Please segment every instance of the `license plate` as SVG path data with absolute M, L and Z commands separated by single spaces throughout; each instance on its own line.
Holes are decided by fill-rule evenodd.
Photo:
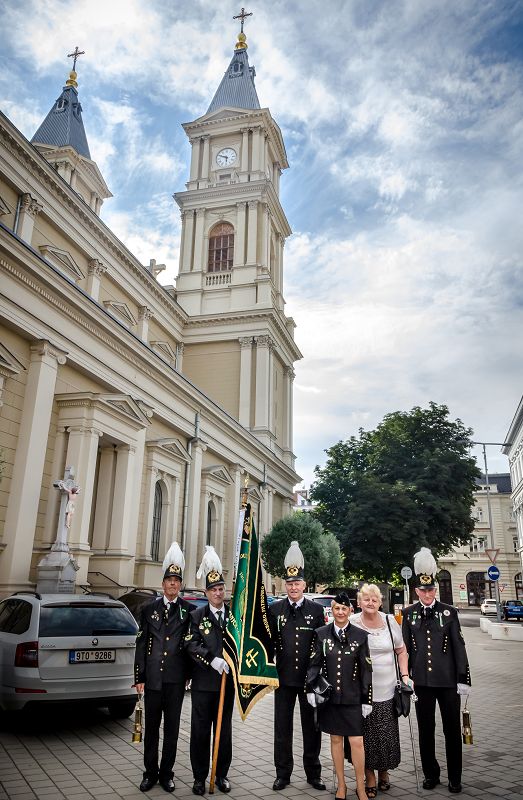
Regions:
M 69 650 L 69 664 L 93 662 L 115 662 L 115 650 Z

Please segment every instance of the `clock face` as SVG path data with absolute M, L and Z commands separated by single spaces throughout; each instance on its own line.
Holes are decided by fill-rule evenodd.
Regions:
M 237 155 L 234 149 L 230 148 L 225 148 L 220 150 L 216 157 L 216 161 L 219 166 L 224 167 L 232 165 L 236 161 Z

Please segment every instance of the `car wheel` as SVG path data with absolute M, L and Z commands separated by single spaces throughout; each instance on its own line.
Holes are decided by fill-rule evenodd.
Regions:
M 134 713 L 136 706 L 136 702 L 131 700 L 127 700 L 123 701 L 115 701 L 108 704 L 108 709 L 110 716 L 114 719 L 124 719 L 130 717 Z

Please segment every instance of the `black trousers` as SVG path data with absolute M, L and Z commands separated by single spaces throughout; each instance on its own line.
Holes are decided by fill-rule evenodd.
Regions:
M 437 700 L 439 706 L 445 740 L 448 779 L 450 783 L 457 784 L 461 783 L 462 761 L 462 752 L 460 710 L 460 697 L 457 693 L 456 688 L 433 688 L 415 685 L 415 691 L 418 699 L 416 703 L 416 713 L 418 725 L 420 752 L 423 772 L 426 778 L 435 779 L 440 777 L 440 766 L 435 755 L 435 708 Z
M 321 731 L 316 731 L 314 721 L 314 710 L 307 701 L 305 692 L 302 687 L 281 685 L 275 690 L 274 723 L 274 761 L 276 769 L 276 777 L 288 781 L 292 774 L 294 763 L 292 746 L 293 734 L 293 719 L 296 697 L 299 701 L 303 744 L 303 765 L 308 781 L 321 776 L 321 767 L 319 756 L 321 745 Z
M 173 768 L 176 757 L 180 718 L 185 689 L 185 683 L 164 683 L 161 690 L 148 690 L 146 684 L 144 695 L 145 726 L 144 741 L 144 777 L 149 777 L 154 780 L 159 779 L 168 779 L 173 777 Z M 159 734 L 162 716 L 163 712 L 163 741 L 161 761 L 158 768 Z
M 194 780 L 205 782 L 208 774 L 211 755 L 211 732 L 214 739 L 219 703 L 219 692 L 200 691 L 191 689 L 192 702 L 190 746 L 190 757 Z M 224 703 L 216 772 L 216 778 L 223 778 L 227 777 L 232 759 L 232 715 L 234 700 L 234 685 L 230 675 L 227 680 Z

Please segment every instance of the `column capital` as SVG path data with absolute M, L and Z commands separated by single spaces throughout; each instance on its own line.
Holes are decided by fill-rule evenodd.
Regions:
M 283 370 L 286 377 L 289 377 L 291 381 L 294 380 L 295 376 L 295 371 L 293 367 L 288 365 L 285 365 Z
M 271 349 L 275 349 L 276 343 L 273 338 L 269 335 L 262 335 L 254 337 L 254 339 L 259 349 L 261 347 Z
M 88 275 L 94 275 L 99 278 L 100 278 L 106 273 L 108 268 L 104 263 L 99 260 L 95 258 L 91 258 L 88 262 Z
M 256 209 L 258 206 L 259 201 L 257 200 L 251 200 L 249 201 L 248 202 L 248 207 Z
M 75 425 L 71 426 L 67 426 L 65 429 L 66 432 L 70 434 L 79 434 L 81 435 L 88 434 L 102 438 L 104 434 L 103 435 L 103 431 L 100 430 L 91 426 L 79 425 Z
M 148 321 L 154 317 L 154 312 L 149 306 L 143 305 L 138 308 L 138 319 L 141 321 L 146 320 L 144 321 Z
M 243 211 L 246 207 L 247 205 L 247 202 L 245 201 L 240 201 L 242 202 L 237 202 L 236 205 L 237 209 L 242 209 Z
M 43 209 L 43 204 L 42 204 L 34 198 L 32 197 L 30 193 L 23 193 L 21 203 L 21 210 L 29 214 L 33 217 L 36 217 Z
M 252 347 L 253 342 L 253 338 L 252 336 L 250 337 L 240 337 L 238 340 L 240 344 L 240 349 L 248 348 Z
M 206 208 L 205 207 L 201 207 L 201 208 L 196 209 L 196 214 L 198 218 L 200 218 L 204 216 L 206 212 Z
M 182 342 L 178 343 L 177 342 L 176 348 L 178 353 L 182 355 L 183 355 L 184 351 L 184 343 Z
M 31 344 L 30 348 L 31 352 L 31 360 L 38 360 L 38 358 L 47 357 L 54 358 L 59 365 L 64 365 L 66 362 L 67 352 L 60 349 L 53 345 L 48 340 L 37 340 Z

